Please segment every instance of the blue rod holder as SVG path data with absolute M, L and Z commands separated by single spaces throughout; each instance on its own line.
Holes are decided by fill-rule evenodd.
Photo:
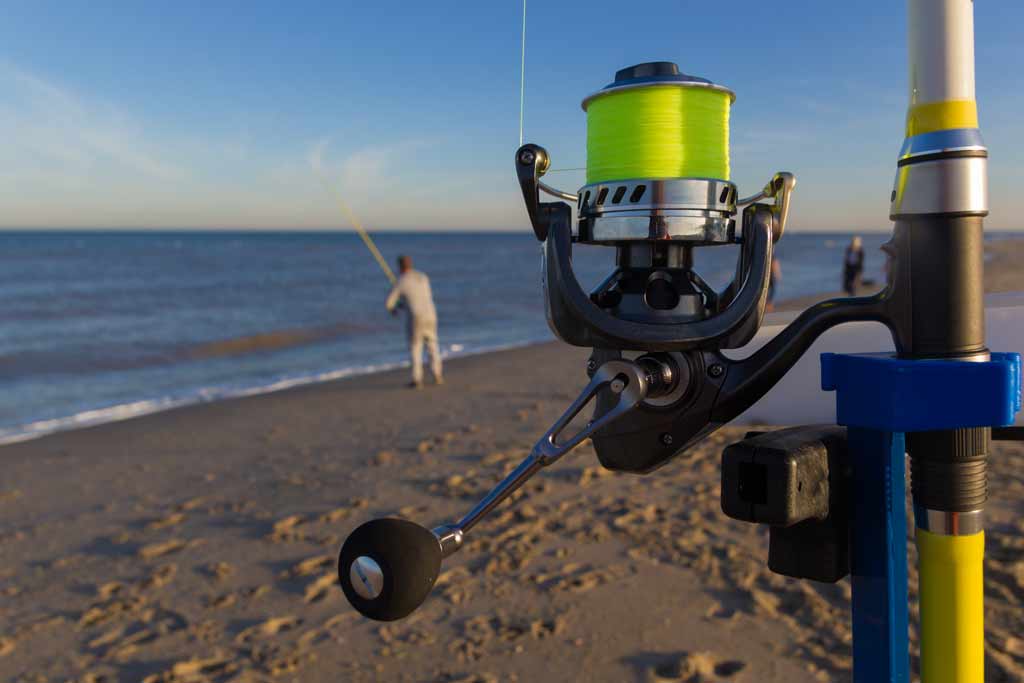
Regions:
M 905 506 L 905 451 L 903 434 L 852 427 L 847 432 L 848 451 L 852 468 L 851 513 L 851 568 L 854 683 L 909 683 L 906 515 Z
M 989 361 L 927 360 L 903 360 L 887 354 L 825 354 L 821 356 L 822 389 L 836 392 L 837 424 L 846 426 L 852 474 L 851 523 L 851 562 L 854 674 L 854 683 L 909 683 L 905 451 L 904 432 L 1009 425 L 1021 409 L 1022 367 L 1019 353 L 992 353 Z

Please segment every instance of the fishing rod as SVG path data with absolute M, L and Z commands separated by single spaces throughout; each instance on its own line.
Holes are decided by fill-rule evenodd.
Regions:
M 753 435 L 723 450 L 720 499 L 726 516 L 769 526 L 768 568 L 786 576 L 829 583 L 850 576 L 855 683 L 910 680 L 904 468 L 909 452 L 920 583 L 921 673 L 924 683 L 984 681 L 983 586 L 983 509 L 987 494 L 986 463 L 992 427 L 1011 424 L 1021 407 L 1020 354 L 990 352 L 984 344 L 983 219 L 987 212 L 987 152 L 978 133 L 973 74 L 972 0 L 908 0 L 911 101 L 889 209 L 894 222 L 892 278 L 884 290 L 872 296 L 828 300 L 811 306 L 759 350 L 739 360 L 722 353 L 748 344 L 764 318 L 774 245 L 784 234 L 795 184 L 792 173 L 776 172 L 762 189 L 744 198 L 729 177 L 728 124 L 735 93 L 707 79 L 684 74 L 671 62 L 644 63 L 620 70 L 610 84 L 582 100 L 587 119 L 587 183 L 573 194 L 542 183 L 552 161 L 543 146 L 522 144 L 513 159 L 534 236 L 543 244 L 544 295 L 549 326 L 563 342 L 592 349 L 584 370 L 590 382 L 522 462 L 460 519 L 429 529 L 403 519 L 373 519 L 354 530 L 340 549 L 338 569 L 342 590 L 355 609 L 374 620 L 394 620 L 408 615 L 428 597 L 444 559 L 462 548 L 467 534 L 526 481 L 588 438 L 607 469 L 644 474 L 661 467 L 749 408 L 780 380 L 825 330 L 853 321 L 881 321 L 891 334 L 896 354 L 822 354 L 822 389 L 836 393 L 836 426 L 800 426 Z M 599 245 L 615 252 L 615 268 L 596 288 L 586 292 L 572 271 L 573 244 Z M 694 251 L 738 244 L 735 278 L 721 290 L 712 289 L 694 269 Z M 541 191 L 572 202 L 578 212 L 574 231 L 570 204 L 541 201 Z M 591 420 L 574 432 L 569 423 L 592 405 Z
M 370 236 L 349 206 L 340 195 L 327 181 L 317 167 L 317 175 L 326 192 L 334 199 L 373 257 L 393 287 L 397 282 L 396 277 Z

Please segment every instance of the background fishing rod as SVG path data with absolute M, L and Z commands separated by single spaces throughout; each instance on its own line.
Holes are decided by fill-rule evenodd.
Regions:
M 314 170 L 325 190 L 334 200 L 364 243 L 392 286 L 397 283 L 397 278 L 372 239 L 348 204 L 344 201 L 339 192 L 332 187 L 324 175 L 320 166 L 319 159 L 316 159 L 313 164 Z

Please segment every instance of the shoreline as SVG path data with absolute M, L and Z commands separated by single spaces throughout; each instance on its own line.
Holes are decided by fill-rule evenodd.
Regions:
M 410 364 L 407 360 L 388 363 L 330 370 L 324 372 L 278 379 L 268 384 L 236 389 L 206 388 L 198 390 L 191 396 L 179 398 L 172 397 L 147 399 L 91 409 L 71 415 L 0 429 L 0 447 L 46 437 L 50 435 L 111 424 L 188 407 L 205 405 L 255 396 L 268 395 L 303 387 L 335 382 L 407 369 Z M 556 339 L 523 341 L 485 347 L 469 351 L 452 351 L 442 352 L 445 364 L 464 358 L 551 343 Z

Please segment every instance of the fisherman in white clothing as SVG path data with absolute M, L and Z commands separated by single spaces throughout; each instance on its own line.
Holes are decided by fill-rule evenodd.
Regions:
M 421 388 L 423 383 L 422 355 L 424 343 L 430 356 L 431 370 L 436 384 L 443 384 L 442 369 L 437 333 L 437 316 L 429 279 L 425 274 L 412 268 L 412 259 L 407 256 L 400 256 L 398 260 L 400 275 L 386 301 L 387 308 L 394 316 L 401 302 L 407 310 L 407 328 L 412 367 L 412 377 L 411 388 Z

